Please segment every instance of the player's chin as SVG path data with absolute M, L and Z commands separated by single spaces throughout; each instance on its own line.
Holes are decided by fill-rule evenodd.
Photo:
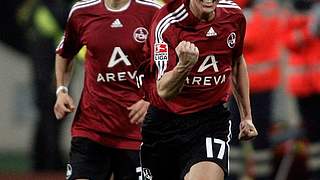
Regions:
M 206 3 L 202 3 L 202 7 L 200 8 L 202 8 L 202 12 L 205 13 L 211 13 L 215 10 L 216 6 L 216 4 L 214 3 L 208 3 L 210 4 Z
M 214 8 L 208 8 L 204 7 L 203 10 L 203 14 L 208 14 L 208 15 L 213 13 L 214 12 Z

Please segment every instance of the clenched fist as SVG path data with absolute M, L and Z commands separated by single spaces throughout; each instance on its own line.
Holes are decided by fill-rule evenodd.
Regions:
M 72 97 L 66 93 L 62 93 L 62 92 L 57 95 L 57 99 L 54 108 L 54 112 L 57 119 L 61 119 L 65 117 L 67 114 L 75 111 L 75 106 Z
M 175 49 L 176 53 L 177 53 L 179 60 L 179 61 L 178 65 L 187 68 L 191 68 L 198 60 L 199 55 L 199 51 L 197 47 L 192 43 L 187 41 L 183 41 L 179 43 L 179 44 Z
M 240 124 L 240 131 L 239 136 L 239 140 L 250 140 L 255 138 L 258 134 L 258 133 L 251 119 L 246 119 L 248 120 L 242 120 Z

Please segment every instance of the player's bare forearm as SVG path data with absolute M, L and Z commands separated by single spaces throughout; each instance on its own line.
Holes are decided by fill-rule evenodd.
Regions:
M 232 80 L 233 88 L 233 93 L 237 103 L 239 109 L 241 120 L 239 128 L 240 129 L 239 136 L 238 135 L 239 140 L 250 140 L 255 138 L 258 134 L 258 132 L 255 127 L 252 121 L 250 102 L 249 91 L 249 84 L 247 68 L 245 60 L 242 56 L 238 57 L 240 58 L 234 59 L 233 64 Z
M 166 100 L 169 100 L 175 97 L 180 93 L 182 89 L 186 78 L 190 70 L 187 68 L 182 67 L 178 64 L 174 69 L 164 74 L 162 78 L 161 79 L 157 81 L 157 91 L 160 97 L 161 97 Z
M 183 87 L 186 78 L 193 67 L 197 61 L 198 60 L 199 52 L 198 48 L 192 43 L 187 41 L 181 41 L 177 47 L 176 46 L 175 50 L 179 59 L 179 61 L 173 70 L 170 71 L 164 74 L 161 79 L 157 81 L 157 90 L 160 97 L 166 100 L 169 100 L 177 96 L 181 91 Z
M 249 81 L 247 68 L 245 60 L 243 56 L 240 56 L 240 57 L 236 59 L 233 61 L 232 82 L 233 92 L 236 102 L 237 102 L 241 118 L 241 120 L 245 120 L 248 119 L 252 120 L 249 93 Z
M 67 59 L 64 58 L 57 54 L 56 57 L 55 67 L 56 75 L 57 87 L 58 87 L 56 92 L 57 96 L 56 102 L 54 106 L 54 112 L 57 119 L 62 119 L 69 113 L 74 111 L 75 110 L 75 106 L 72 97 L 68 94 L 68 90 L 67 85 L 69 84 L 72 72 L 73 67 L 73 63 Z
M 72 74 L 73 66 L 73 61 L 71 61 L 57 54 L 56 55 L 55 67 L 56 77 L 57 87 L 62 86 L 68 86 L 68 85 L 70 82 Z

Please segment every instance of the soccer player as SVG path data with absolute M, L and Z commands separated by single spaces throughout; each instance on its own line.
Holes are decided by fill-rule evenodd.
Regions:
M 252 121 L 249 96 L 249 86 L 247 70 L 245 60 L 242 54 L 246 25 L 245 17 L 237 4 L 231 1 L 218 0 L 174 0 L 165 6 L 157 12 L 151 26 L 149 42 L 150 46 L 145 48 L 151 50 L 151 72 L 156 74 L 146 77 L 144 84 L 149 91 L 146 96 L 150 101 L 150 106 L 142 127 L 142 135 L 143 143 L 141 149 L 141 157 L 143 176 L 145 180 L 177 180 L 181 179 L 190 180 L 221 180 L 228 172 L 228 159 L 231 123 L 229 119 L 230 112 L 224 106 L 230 96 L 232 88 L 240 110 L 241 118 L 239 140 L 251 140 L 258 134 Z
M 83 46 L 87 47 L 84 66 L 85 70 L 84 84 L 80 101 L 74 119 L 71 132 L 72 136 L 70 158 L 70 163 L 67 167 L 67 179 L 107 180 L 113 172 L 115 180 L 138 180 L 140 168 L 139 157 L 139 147 L 141 143 L 141 137 L 139 124 L 144 118 L 149 103 L 143 100 L 143 92 L 137 88 L 136 81 L 137 69 L 141 62 L 145 60 L 142 49 L 148 35 L 148 29 L 155 11 L 159 9 L 159 5 L 149 0 L 83 0 L 75 3 L 70 12 L 63 39 L 56 51 L 56 60 L 57 98 L 54 110 L 58 120 L 76 109 L 72 98 L 69 94 L 67 86 L 70 82 L 73 58 Z

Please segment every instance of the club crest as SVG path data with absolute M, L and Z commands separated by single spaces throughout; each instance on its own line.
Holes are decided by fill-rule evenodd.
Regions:
M 148 32 L 146 28 L 142 27 L 137 27 L 139 28 L 136 28 L 133 34 L 133 38 L 134 38 L 136 42 L 143 43 L 146 41 L 148 34 Z
M 234 48 L 236 43 L 236 33 L 232 32 L 228 37 L 227 40 L 227 44 L 229 48 Z

